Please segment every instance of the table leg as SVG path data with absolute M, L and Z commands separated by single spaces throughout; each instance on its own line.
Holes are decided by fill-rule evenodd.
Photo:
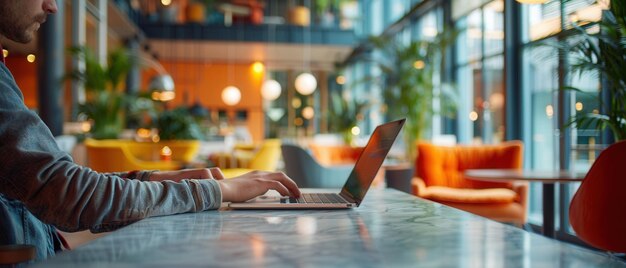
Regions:
M 543 235 L 550 238 L 555 238 L 555 222 L 554 218 L 555 208 L 555 183 L 544 183 L 543 186 Z

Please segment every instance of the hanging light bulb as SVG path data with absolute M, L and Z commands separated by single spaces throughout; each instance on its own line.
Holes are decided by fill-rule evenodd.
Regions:
M 232 106 L 236 105 L 240 102 L 241 98 L 241 92 L 237 87 L 231 86 L 227 86 L 229 87 L 224 88 L 221 95 L 223 102 L 230 106 Z
M 302 73 L 296 78 L 295 83 L 295 87 L 298 92 L 303 95 L 309 95 L 313 93 L 316 89 L 317 85 L 317 81 L 316 79 L 312 74 L 308 73 Z
M 263 83 L 261 90 L 262 97 L 266 100 L 271 101 L 275 100 L 280 96 L 282 89 L 281 85 L 275 80 L 268 80 Z

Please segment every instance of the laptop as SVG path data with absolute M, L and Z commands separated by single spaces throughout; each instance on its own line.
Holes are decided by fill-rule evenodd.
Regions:
M 343 187 L 339 193 L 303 193 L 300 198 L 285 197 L 279 196 L 263 195 L 241 203 L 231 203 L 227 206 L 234 209 L 342 209 L 358 207 L 366 194 L 384 160 L 396 139 L 401 129 L 405 122 L 405 118 L 380 125 L 375 129 L 368 142 L 358 159 L 352 171 Z

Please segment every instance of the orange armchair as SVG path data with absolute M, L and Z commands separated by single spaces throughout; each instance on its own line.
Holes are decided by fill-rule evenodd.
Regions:
M 474 181 L 463 178 L 466 169 L 521 169 L 523 160 L 523 144 L 517 140 L 498 145 L 470 146 L 456 146 L 450 147 L 438 146 L 426 143 L 418 143 L 418 157 L 416 161 L 416 176 L 412 180 L 412 190 L 414 195 L 499 221 L 521 225 L 525 223 L 527 216 L 526 212 L 528 187 L 527 183 L 503 183 Z
M 569 211 L 569 217 L 571 225 L 579 237 L 584 241 L 595 247 L 608 251 L 626 253 L 626 193 L 626 173 L 621 169 L 626 161 L 626 140 L 612 145 L 603 151 L 595 161 L 578 190 L 571 201 Z

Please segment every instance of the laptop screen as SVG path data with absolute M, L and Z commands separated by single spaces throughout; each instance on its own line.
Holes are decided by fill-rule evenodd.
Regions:
M 371 184 L 400 131 L 406 119 L 402 119 L 378 126 L 374 131 L 356 163 L 347 181 L 342 189 L 341 194 L 351 197 L 359 205 L 363 199 Z

